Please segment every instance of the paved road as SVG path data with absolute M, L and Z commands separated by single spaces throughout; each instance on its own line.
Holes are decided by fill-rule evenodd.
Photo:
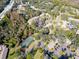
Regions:
M 4 9 L 0 14 L 0 22 L 2 19 L 5 15 L 12 7 L 14 3 L 14 0 L 11 0 L 10 2 Z

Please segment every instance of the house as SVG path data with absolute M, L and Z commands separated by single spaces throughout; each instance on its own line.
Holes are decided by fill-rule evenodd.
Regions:
M 22 5 L 18 5 L 17 9 L 19 9 L 16 11 L 20 14 L 26 13 L 25 12 L 26 8 L 25 10 L 26 6 Z
M 22 42 L 21 44 L 21 48 L 27 48 L 34 40 L 32 36 L 29 37 Z
M 68 23 L 68 28 L 71 29 L 75 28 L 74 25 L 73 25 L 70 23 Z
M 79 30 L 77 30 L 76 34 L 79 34 Z
M 5 47 L 7 46 L 1 45 L 0 46 L 0 59 L 6 59 L 8 51 L 8 48 Z
M 71 44 L 72 42 L 68 39 L 66 39 L 65 44 L 67 46 Z
M 79 59 L 79 46 L 76 51 L 76 55 L 78 56 Z
M 52 40 L 50 43 L 49 41 L 48 48 L 51 52 L 53 50 L 55 45 L 57 44 Z

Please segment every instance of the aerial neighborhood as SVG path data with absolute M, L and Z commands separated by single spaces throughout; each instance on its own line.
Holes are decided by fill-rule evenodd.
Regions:
M 79 59 L 79 5 L 78 7 L 79 0 L 5 0 L 0 0 L 0 59 Z

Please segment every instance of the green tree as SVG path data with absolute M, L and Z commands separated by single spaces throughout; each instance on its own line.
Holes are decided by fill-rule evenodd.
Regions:
M 44 59 L 43 51 L 40 49 L 38 49 L 34 57 L 34 59 Z
M 31 53 L 27 53 L 26 59 L 32 59 L 32 54 Z

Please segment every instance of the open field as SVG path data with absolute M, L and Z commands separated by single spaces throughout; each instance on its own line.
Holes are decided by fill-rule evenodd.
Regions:
M 61 0 L 62 3 L 68 5 L 79 8 L 79 0 Z

